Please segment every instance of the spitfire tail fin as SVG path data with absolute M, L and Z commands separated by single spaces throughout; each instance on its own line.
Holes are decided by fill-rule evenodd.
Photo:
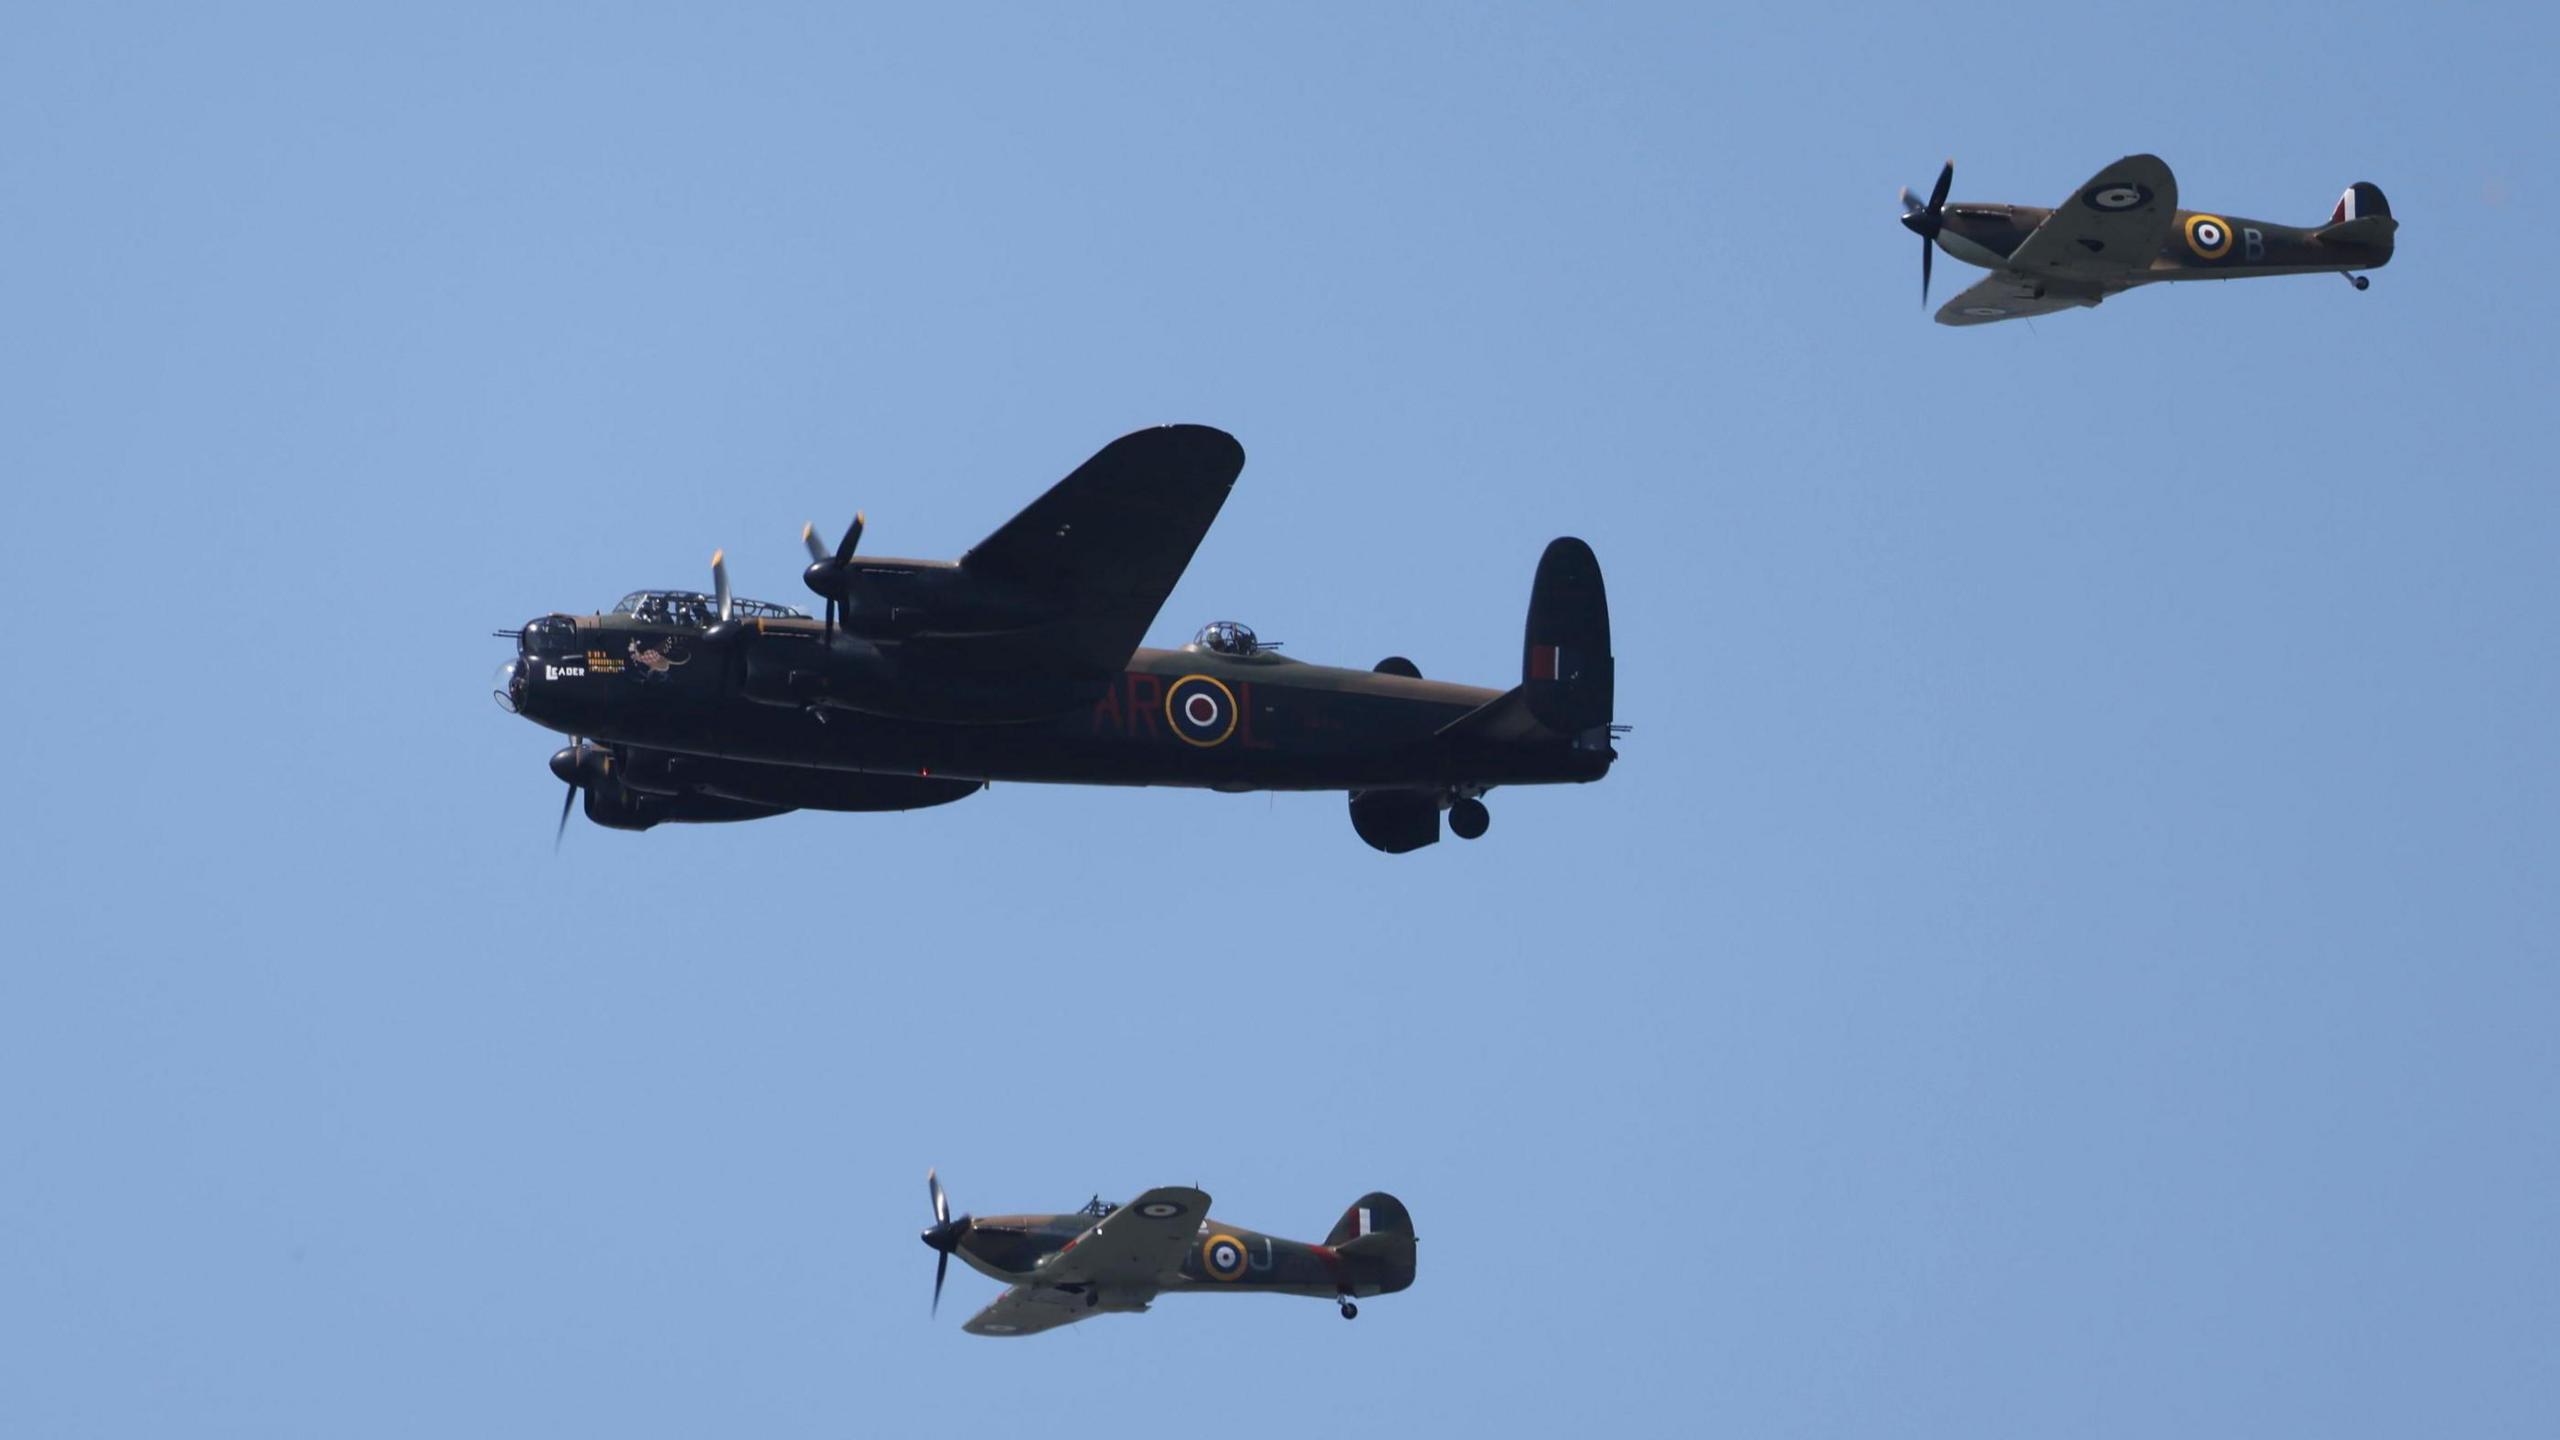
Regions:
M 2319 242 L 2340 249 L 2352 257 L 2360 254 L 2364 262 L 2378 265 L 2388 259 L 2393 246 L 2397 223 L 2380 188 L 2368 182 L 2356 182 L 2342 194 L 2326 224 L 2315 233 Z
M 1572 736 L 1611 723 L 1614 706 L 1614 670 L 1605 584 L 1596 557 L 1586 542 L 1568 535 L 1550 542 L 1537 567 L 1524 635 L 1523 693 L 1531 713 L 1547 728 Z
M 2387 201 L 2379 187 L 2367 182 L 2356 182 L 2343 193 L 2328 220 L 2328 225 L 2338 225 L 2361 219 L 2377 217 L 2389 218 L 2391 214 Z

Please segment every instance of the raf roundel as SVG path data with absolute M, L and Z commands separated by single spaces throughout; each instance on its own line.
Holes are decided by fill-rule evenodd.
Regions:
M 2220 217 L 2207 214 L 2190 215 L 2185 224 L 2185 238 L 2191 250 L 2200 258 L 2214 260 L 2221 258 L 2230 250 L 2232 234 L 2229 224 Z
M 1202 1256 L 1204 1267 L 1211 1278 L 1221 1281 L 1231 1282 L 1241 1278 L 1246 1268 L 1246 1254 L 1243 1244 L 1235 1237 L 1221 1233 L 1208 1236 L 1202 1243 Z
M 1181 678 L 1167 689 L 1164 705 L 1168 721 L 1175 734 L 1194 747 L 1208 748 L 1222 744 L 1234 734 L 1238 718 L 1238 707 L 1232 691 L 1223 683 L 1205 675 L 1192 675 Z
M 2135 209 L 2150 202 L 2153 193 L 2146 187 L 2127 182 L 2106 182 L 2093 187 L 2084 194 L 2084 203 L 2094 210 L 2105 212 L 2120 212 Z
M 1138 1213 L 1145 1217 L 1155 1219 L 1169 1219 L 1183 1214 L 1186 1207 L 1176 1202 L 1164 1201 L 1153 1201 L 1138 1207 Z

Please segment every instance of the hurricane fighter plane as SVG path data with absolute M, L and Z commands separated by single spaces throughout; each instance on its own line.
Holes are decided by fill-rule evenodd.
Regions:
M 1357 1317 L 1356 1299 L 1403 1291 L 1414 1282 L 1417 1243 L 1408 1211 L 1395 1197 L 1374 1191 L 1353 1202 L 1320 1245 L 1282 1239 L 1212 1219 L 1206 1192 L 1181 1186 L 1151 1189 L 1122 1206 L 1095 1199 L 1074 1213 L 953 1218 L 937 1175 L 927 1172 L 935 1224 L 920 1237 L 937 1255 L 933 1308 L 936 1314 L 951 1255 L 1010 1287 L 963 1326 L 969 1334 L 1023 1336 L 1103 1314 L 1145 1312 L 1160 1293 L 1271 1292 L 1334 1299 L 1344 1319 Z
M 1948 161 L 1925 203 L 1904 188 L 1902 224 L 1923 239 L 1923 304 L 1927 300 L 1932 255 L 1936 249 L 1992 272 L 1938 309 L 1937 323 L 1967 327 L 2089 306 L 2134 287 L 2162 282 L 2337 272 L 2361 292 L 2370 282 L 2358 272 L 2387 264 L 2393 253 L 2396 222 L 2379 187 L 2360 181 L 2345 191 L 2322 226 L 2303 228 L 2179 208 L 2175 177 L 2160 158 L 2140 153 L 2111 163 L 2054 209 L 2002 204 L 1946 204 L 1954 165 Z
M 805 584 L 826 601 L 824 617 L 731 596 L 723 555 L 713 555 L 713 592 L 637 591 L 605 614 L 549 614 L 501 635 L 517 641 L 494 686 L 500 707 L 572 737 L 550 766 L 567 785 L 560 821 L 582 793 L 590 821 L 616 829 L 761 818 L 799 809 L 883 812 L 952 803 L 996 781 L 1347 791 L 1354 830 L 1375 849 L 1400 854 L 1438 841 L 1442 824 L 1472 840 L 1490 825 L 1483 795 L 1495 786 L 1597 781 L 1614 762 L 1613 665 L 1604 581 L 1590 547 L 1568 536 L 1549 543 L 1534 573 L 1518 684 L 1503 690 L 1427 679 L 1401 655 L 1362 671 L 1299 662 L 1235 621 L 1212 622 L 1179 650 L 1138 644 L 1242 471 L 1242 447 L 1214 427 L 1175 424 L 1117 439 L 955 562 L 859 557 L 860 514 L 832 552 L 807 528 Z

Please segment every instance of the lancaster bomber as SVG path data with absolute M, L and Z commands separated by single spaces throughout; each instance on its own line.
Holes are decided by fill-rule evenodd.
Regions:
M 1145 1312 L 1160 1293 L 1261 1292 L 1335 1299 L 1343 1318 L 1357 1318 L 1357 1299 L 1405 1290 L 1416 1277 L 1416 1239 L 1408 1211 L 1394 1196 L 1376 1191 L 1349 1206 L 1321 1245 L 1282 1239 L 1210 1218 L 1210 1196 L 1196 1188 L 1152 1188 L 1123 1206 L 1095 1199 L 1074 1213 L 954 1218 L 936 1173 L 927 1174 L 935 1223 L 920 1238 L 938 1254 L 932 1306 L 936 1313 L 951 1255 L 1010 1287 L 963 1326 L 969 1334 L 1023 1336 L 1107 1313 Z
M 1946 203 L 1954 166 L 1948 160 L 1925 203 L 1905 187 L 1901 223 L 1922 239 L 1924 306 L 1935 249 L 1992 271 L 1938 310 L 1937 323 L 1953 326 L 1979 325 L 2096 305 L 2125 290 L 2154 283 L 2332 272 L 2345 275 L 2358 292 L 2369 287 L 2360 271 L 2381 267 L 2392 258 L 2397 224 L 2379 187 L 2360 181 L 2343 192 L 2324 224 L 2308 228 L 2179 209 L 2176 179 L 2159 157 L 2141 153 L 2114 161 L 2054 209 L 2004 204 Z
M 613 829 L 762 818 L 802 808 L 853 812 L 915 809 L 964 799 L 996 781 L 1347 792 L 1353 828 L 1374 849 L 1401 854 L 1438 842 L 1442 825 L 1471 840 L 1490 826 L 1483 795 L 1496 786 L 1600 780 L 1615 760 L 1614 671 L 1604 582 L 1591 548 L 1570 536 L 1548 544 L 1532 580 L 1518 685 L 1498 689 L 1427 679 L 1410 659 L 1391 655 L 1366 671 L 1303 663 L 1235 621 L 1213 621 L 1179 650 L 1139 644 L 1240 475 L 1245 455 L 1233 436 L 1207 426 L 1173 424 L 1117 439 L 954 562 L 860 557 L 861 514 L 830 551 L 809 526 L 804 584 L 826 602 L 823 617 L 731 595 L 724 553 L 712 556 L 712 591 L 639 591 L 602 614 L 549 614 L 508 632 L 518 650 L 495 678 L 499 706 L 572 738 L 550 761 L 567 787 L 559 823 L 582 794 L 588 819 Z

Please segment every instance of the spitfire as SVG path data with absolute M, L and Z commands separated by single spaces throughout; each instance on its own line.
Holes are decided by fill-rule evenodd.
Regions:
M 953 803 L 996 781 L 1347 791 L 1353 829 L 1375 849 L 1399 854 L 1437 842 L 1442 825 L 1470 840 L 1490 827 L 1483 795 L 1496 786 L 1599 780 L 1615 760 L 1614 675 L 1605 587 L 1591 548 L 1568 536 L 1548 544 L 1533 577 L 1519 683 L 1505 690 L 1424 679 L 1413 661 L 1394 655 L 1366 671 L 1302 663 L 1237 621 L 1214 621 L 1178 650 L 1138 645 L 1242 471 L 1242 447 L 1213 427 L 1177 424 L 1116 440 L 955 562 L 860 557 L 861 515 L 831 550 L 808 528 L 805 585 L 825 601 L 824 617 L 732 595 L 724 553 L 714 553 L 712 592 L 637 591 L 603 614 L 543 616 L 506 635 L 518 644 L 493 687 L 500 706 L 573 738 L 550 762 L 567 787 L 560 824 L 582 794 L 590 821 L 615 829 L 760 818 L 798 809 L 881 812 Z
M 1321 1245 L 1288 1240 L 1213 1219 L 1208 1193 L 1178 1186 L 1150 1189 L 1122 1206 L 1095 1199 L 1073 1213 L 954 1218 L 937 1174 L 927 1172 L 934 1222 L 920 1237 L 937 1254 L 933 1308 L 937 1311 L 951 1256 L 1010 1287 L 962 1327 L 972 1335 L 1009 1336 L 1032 1334 L 1107 1313 L 1140 1313 L 1163 1293 L 1259 1292 L 1334 1299 L 1344 1319 L 1357 1317 L 1357 1299 L 1404 1291 L 1416 1277 L 1416 1237 L 1406 1207 L 1383 1191 L 1364 1195 L 1347 1208 Z
M 1974 203 L 1947 204 L 1954 163 L 1947 162 L 1926 202 L 1904 189 L 1902 223 L 1922 239 L 1924 305 L 1936 248 L 1992 272 L 1938 309 L 1936 321 L 1957 327 L 1984 324 L 2095 305 L 2124 290 L 2160 282 L 2335 272 L 2361 292 L 2370 282 L 2361 272 L 2389 263 L 2397 224 L 2379 187 L 2360 181 L 2343 192 L 2323 225 L 2305 228 L 2178 208 L 2176 179 L 2162 160 L 2146 154 L 2125 157 L 2105 168 L 2056 208 Z

